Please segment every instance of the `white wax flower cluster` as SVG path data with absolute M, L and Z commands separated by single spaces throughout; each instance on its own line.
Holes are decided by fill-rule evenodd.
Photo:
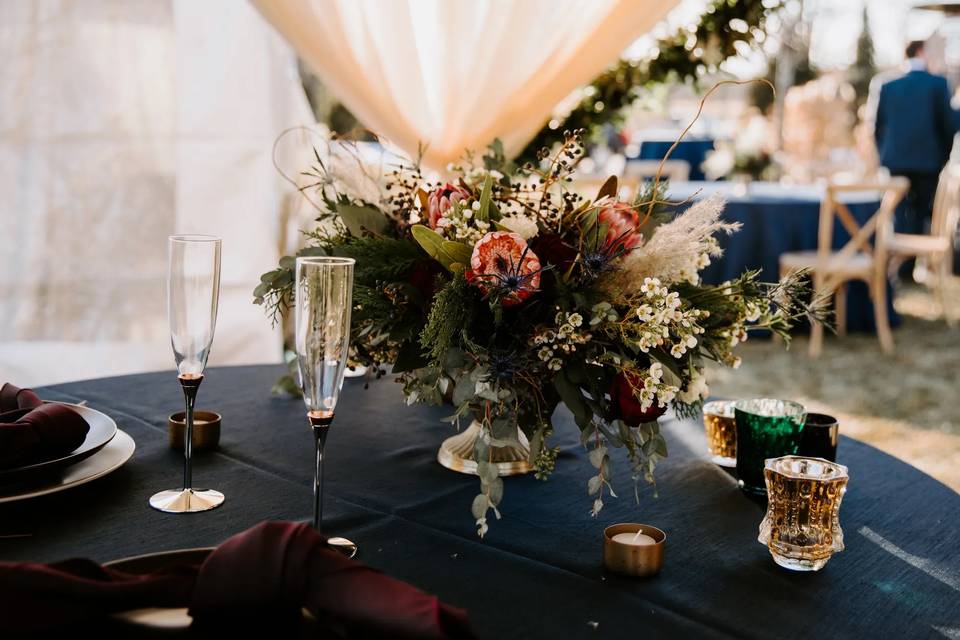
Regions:
M 481 207 L 479 200 L 467 201 L 466 200 L 454 204 L 437 222 L 436 232 L 441 235 L 453 240 L 464 241 L 471 245 L 475 244 L 489 231 L 494 230 L 490 222 L 475 219 L 475 214 Z
M 544 328 L 536 332 L 530 341 L 531 345 L 540 347 L 537 353 L 539 359 L 547 364 L 548 370 L 559 371 L 562 367 L 563 362 L 560 356 L 575 352 L 578 346 L 588 342 L 593 336 L 589 333 L 579 331 L 584 320 L 581 314 L 558 311 L 555 317 L 555 328 Z
M 648 375 L 643 378 L 643 386 L 635 391 L 635 396 L 639 399 L 642 412 L 650 409 L 656 401 L 659 407 L 666 407 L 676 396 L 679 388 L 663 381 L 663 365 L 658 362 L 652 362 L 648 370 Z
M 698 367 L 693 367 L 693 373 L 684 390 L 677 394 L 677 398 L 682 402 L 687 404 L 691 404 L 707 397 L 709 393 L 709 389 L 704 370 Z
M 669 351 L 672 356 L 679 359 L 698 344 L 698 335 L 706 332 L 698 323 L 699 319 L 707 316 L 707 312 L 697 309 L 681 310 L 682 302 L 678 292 L 672 292 L 656 278 L 646 277 L 639 290 L 644 294 L 644 301 L 634 311 L 639 324 L 631 327 L 631 332 L 637 336 L 636 346 L 645 353 L 657 347 L 669 347 Z

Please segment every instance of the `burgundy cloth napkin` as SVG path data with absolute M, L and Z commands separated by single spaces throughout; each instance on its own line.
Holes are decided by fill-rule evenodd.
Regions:
M 43 404 L 39 397 L 30 389 L 21 389 L 6 382 L 0 389 L 0 469 L 8 469 L 63 457 L 77 449 L 84 441 L 90 426 L 79 414 L 66 406 L 54 404 Z
M 0 635 L 47 632 L 100 618 L 107 614 L 144 607 L 189 607 L 197 629 L 281 629 L 301 624 L 301 608 L 307 608 L 317 619 L 320 637 L 373 638 L 474 639 L 464 611 L 439 602 L 438 598 L 349 559 L 328 548 L 325 539 L 307 524 L 265 522 L 234 536 L 215 549 L 200 567 L 182 566 L 147 575 L 133 575 L 103 567 L 89 560 L 73 560 L 52 564 L 0 562 Z

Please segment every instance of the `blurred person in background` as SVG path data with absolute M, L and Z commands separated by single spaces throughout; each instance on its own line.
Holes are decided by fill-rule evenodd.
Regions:
M 880 86 L 874 123 L 874 136 L 881 164 L 893 175 L 907 177 L 910 182 L 910 191 L 897 212 L 895 225 L 898 232 L 916 234 L 922 234 L 932 214 L 933 201 L 940 173 L 949 158 L 957 128 L 957 114 L 951 107 L 951 93 L 946 78 L 927 72 L 923 41 L 912 41 L 906 48 L 906 73 L 885 82 Z M 901 266 L 900 274 L 903 279 L 912 278 L 913 260 Z

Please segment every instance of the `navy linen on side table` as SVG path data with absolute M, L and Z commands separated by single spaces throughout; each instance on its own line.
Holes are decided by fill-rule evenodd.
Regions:
M 346 381 L 328 451 L 325 523 L 329 531 L 348 535 L 360 544 L 359 560 L 466 609 L 480 638 L 790 637 L 942 637 L 960 627 L 960 557 L 956 552 L 956 531 L 960 530 L 960 496 L 914 468 L 857 441 L 842 438 L 837 459 L 850 468 L 850 486 L 840 514 L 847 547 L 817 574 L 793 574 L 776 566 L 756 536 L 764 510 L 741 495 L 729 476 L 708 461 L 702 426 L 681 421 L 665 425 L 671 455 L 658 470 L 659 499 L 644 488 L 639 507 L 633 500 L 629 469 L 620 451 L 614 451 L 614 485 L 621 498 L 608 500 L 598 519 L 590 518 L 586 482 L 592 472 L 569 414 L 562 410 L 554 416 L 561 453 L 556 472 L 547 483 L 528 477 L 509 478 L 502 520 L 493 522 L 485 540 L 477 540 L 469 506 L 478 489 L 477 479 L 449 472 L 435 461 L 437 448 L 451 428 L 439 419 L 450 412 L 445 408 L 404 407 L 399 387 L 386 378 L 364 390 L 362 380 Z M 180 388 L 164 373 L 79 382 L 39 390 L 45 399 L 87 400 L 92 407 L 110 414 L 137 442 L 136 456 L 120 470 L 89 485 L 40 499 L 0 506 L 0 534 L 32 534 L 28 537 L 0 539 L 0 559 L 50 561 L 83 555 L 101 561 L 153 551 L 214 545 L 264 519 L 306 520 L 311 516 L 312 442 L 302 402 L 269 396 L 270 385 L 283 370 L 279 367 L 212 368 L 206 375 L 202 407 L 224 415 L 220 452 L 196 456 L 196 477 L 224 489 L 229 499 L 217 511 L 178 518 L 152 510 L 146 500 L 156 485 L 178 469 L 183 457 L 166 445 L 166 417 L 181 406 Z M 647 581 L 605 575 L 601 567 L 601 533 L 609 523 L 639 521 L 661 527 L 668 535 L 664 568 L 660 575 Z
M 721 234 L 716 237 L 725 254 L 702 271 L 703 282 L 717 284 L 739 277 L 744 271 L 761 269 L 760 281 L 773 282 L 779 279 L 779 257 L 784 253 L 794 251 L 817 251 L 820 203 L 814 199 L 783 197 L 748 192 L 744 197 L 728 197 L 723 216 L 724 220 L 742 223 L 741 229 L 730 235 Z M 862 281 L 852 281 L 848 284 L 847 313 L 847 329 L 854 332 L 875 332 L 873 308 L 867 287 Z M 879 206 L 879 202 L 852 202 L 847 205 L 859 224 L 863 224 L 874 214 Z M 839 249 L 850 240 L 850 235 L 836 217 L 833 235 L 833 249 Z M 893 308 L 892 289 L 888 289 L 888 310 L 891 326 L 897 327 L 901 321 Z M 684 191 L 679 197 L 688 196 Z

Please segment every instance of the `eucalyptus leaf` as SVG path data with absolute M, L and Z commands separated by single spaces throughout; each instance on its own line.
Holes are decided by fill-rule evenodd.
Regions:
M 604 458 L 607 454 L 607 450 L 606 446 L 602 445 L 589 451 L 588 458 L 593 467 L 600 469 Z
M 373 206 L 338 203 L 336 208 L 338 214 L 352 236 L 360 237 L 364 229 L 376 233 L 384 232 L 388 223 L 387 219 L 381 211 Z
M 593 495 L 597 493 L 600 489 L 602 485 L 602 479 L 599 475 L 591 477 L 588 481 L 588 494 Z
M 491 433 L 494 439 L 501 440 L 516 439 L 517 430 L 515 424 L 509 419 L 505 417 L 501 417 L 491 421 Z
M 494 510 L 502 500 L 504 489 L 504 483 L 502 478 L 498 477 L 490 482 L 488 489 L 489 501 Z M 499 514 L 497 514 L 498 520 L 499 518 Z
M 662 457 L 668 457 L 667 443 L 663 436 L 658 434 L 654 437 L 652 441 L 656 443 L 655 452 Z
M 459 406 L 470 401 L 474 395 L 474 386 L 467 376 L 461 376 L 457 381 L 454 387 L 452 398 L 454 405 Z
M 484 517 L 490 505 L 490 501 L 486 494 L 479 494 L 474 499 L 471 508 L 471 512 L 474 518 L 478 520 Z
M 477 470 L 478 474 L 483 482 L 488 483 L 492 483 L 499 478 L 499 471 L 496 464 L 484 460 L 478 461 Z

